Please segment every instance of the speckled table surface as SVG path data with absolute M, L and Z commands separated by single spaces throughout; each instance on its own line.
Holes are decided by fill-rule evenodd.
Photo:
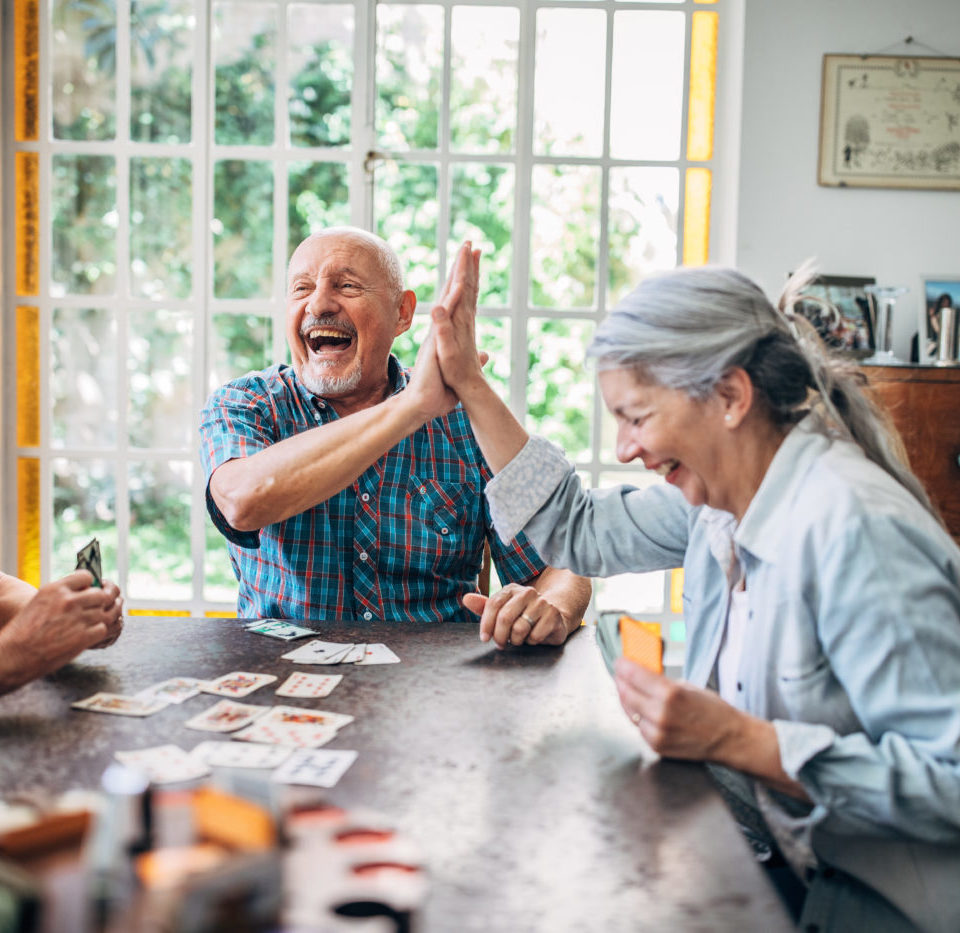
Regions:
M 294 645 L 247 632 L 237 620 L 132 618 L 117 644 L 103 651 L 87 653 L 63 670 L 0 700 L 0 793 L 94 786 L 116 750 L 172 743 L 187 749 L 215 735 L 185 729 L 185 721 L 220 698 L 203 694 L 142 720 L 73 710 L 70 703 L 99 691 L 131 693 L 174 675 L 212 678 L 237 669 L 273 673 L 283 679 L 294 670 L 345 674 L 343 682 L 325 700 L 278 699 L 268 685 L 241 702 L 300 705 L 349 713 L 357 717 L 328 747 L 357 749 L 360 757 L 326 798 L 347 808 L 367 808 L 386 814 L 419 847 L 430 873 L 430 893 L 418 927 L 423 933 L 557 931 L 775 931 L 792 927 L 703 769 L 695 764 L 654 761 L 623 714 L 589 628 L 579 631 L 561 648 L 523 648 L 499 651 L 478 641 L 475 626 L 306 622 L 330 641 L 385 642 L 403 659 L 399 665 L 306 667 L 279 658 Z

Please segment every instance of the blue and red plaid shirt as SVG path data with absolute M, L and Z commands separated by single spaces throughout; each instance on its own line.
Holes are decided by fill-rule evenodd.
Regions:
M 494 531 L 483 491 L 491 476 L 462 408 L 429 422 L 384 455 L 341 492 L 305 512 L 253 532 L 239 532 L 228 524 L 211 497 L 209 485 L 213 470 L 228 460 L 246 457 L 281 440 L 338 418 L 332 407 L 302 386 L 291 367 L 281 364 L 237 379 L 213 393 L 200 416 L 201 454 L 207 481 L 206 506 L 216 527 L 227 539 L 232 565 L 239 582 L 238 615 L 243 618 L 346 619 L 389 621 L 477 621 L 477 617 L 461 606 L 460 597 L 476 590 L 485 538 L 502 582 L 525 582 L 543 570 L 544 564 L 524 536 L 504 546 Z M 405 388 L 409 375 L 391 355 L 388 372 L 394 394 Z

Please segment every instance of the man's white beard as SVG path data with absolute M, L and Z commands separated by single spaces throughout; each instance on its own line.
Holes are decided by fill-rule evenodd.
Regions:
M 307 366 L 301 367 L 300 380 L 311 393 L 323 397 L 337 397 L 353 391 L 360 384 L 362 373 L 361 365 L 358 360 L 354 371 L 342 376 L 322 376 L 316 377 L 307 371 Z

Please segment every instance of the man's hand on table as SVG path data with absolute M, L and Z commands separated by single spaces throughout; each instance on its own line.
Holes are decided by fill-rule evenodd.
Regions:
M 493 640 L 499 648 L 527 643 L 532 645 L 541 644 L 560 645 L 567 639 L 570 628 L 561 611 L 533 587 L 511 582 L 489 598 L 480 594 L 468 594 L 463 597 L 464 605 L 471 611 L 480 615 L 480 639 L 484 642 Z

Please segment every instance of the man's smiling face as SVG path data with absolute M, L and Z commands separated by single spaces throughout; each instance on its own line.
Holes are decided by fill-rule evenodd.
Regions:
M 385 396 L 388 383 L 387 362 L 393 339 L 409 328 L 415 304 L 413 293 L 403 291 L 398 271 L 394 275 L 377 239 L 358 231 L 335 231 L 308 237 L 295 251 L 289 265 L 287 301 L 287 336 L 295 372 L 303 384 L 314 394 L 341 401 L 344 408 L 353 409 L 378 402 Z

